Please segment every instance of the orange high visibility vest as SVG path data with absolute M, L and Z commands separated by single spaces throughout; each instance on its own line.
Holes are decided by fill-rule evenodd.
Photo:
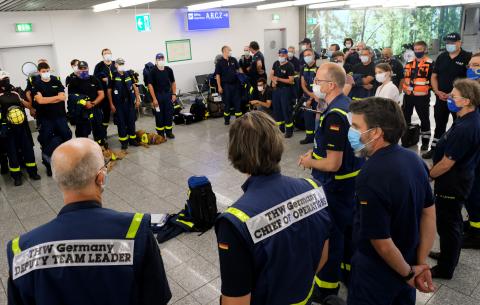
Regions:
M 404 76 L 403 91 L 408 95 L 420 96 L 424 96 L 429 95 L 431 88 L 429 73 L 430 75 L 430 69 L 433 69 L 433 60 L 427 57 L 426 57 L 418 61 L 416 59 L 407 63 L 404 70 Z

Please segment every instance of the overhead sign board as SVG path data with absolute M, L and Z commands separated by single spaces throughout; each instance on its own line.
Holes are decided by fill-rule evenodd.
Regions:
M 195 30 L 205 30 L 214 29 L 229 28 L 230 24 L 229 20 L 230 16 L 229 12 L 225 10 L 219 11 L 206 11 L 190 12 L 186 13 L 186 29 L 190 31 Z
M 151 30 L 151 24 L 150 19 L 151 21 L 150 14 L 148 13 L 146 14 L 144 14 L 136 15 L 136 27 L 138 32 L 150 32 Z

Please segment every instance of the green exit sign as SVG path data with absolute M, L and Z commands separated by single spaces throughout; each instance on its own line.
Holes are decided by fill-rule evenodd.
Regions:
M 138 32 L 150 32 L 151 30 L 150 14 L 148 13 L 146 14 L 144 14 L 136 15 L 136 27 Z
M 280 15 L 278 14 L 272 14 L 272 21 L 280 21 Z
M 318 24 L 317 23 L 317 19 L 315 18 L 308 18 L 307 20 L 307 24 L 312 25 Z
M 17 23 L 16 22 L 15 27 L 16 32 L 32 32 L 32 23 Z

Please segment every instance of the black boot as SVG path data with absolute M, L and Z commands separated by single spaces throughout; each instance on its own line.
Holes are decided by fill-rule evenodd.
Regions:
M 134 146 L 136 147 L 141 145 L 141 144 L 137 142 L 136 138 L 131 139 L 129 140 L 129 144 L 130 146 Z
M 45 161 L 42 162 L 46 168 L 48 178 L 49 177 L 53 176 L 52 175 L 52 172 L 51 165 Z
M 432 158 L 434 153 L 434 149 L 432 147 L 431 149 L 423 154 L 422 153 L 422 158 L 425 159 L 430 159 Z
M 174 139 L 175 137 L 175 135 L 174 135 L 172 130 L 171 129 L 167 129 L 169 130 L 166 130 L 166 137 L 169 139 Z
M 121 149 L 123 150 L 127 150 L 128 148 L 128 142 L 126 141 L 121 141 Z
M 157 134 L 163 137 L 165 137 L 165 131 L 163 130 L 157 130 Z
M 21 175 L 17 175 L 12 177 L 14 180 L 14 185 L 17 186 L 21 186 L 23 184 L 23 180 Z
M 37 172 L 30 172 L 29 175 L 30 179 L 35 180 L 40 180 L 41 178 L 40 174 L 39 176 Z
M 314 138 L 309 136 L 306 137 L 306 138 L 300 141 L 300 143 L 301 145 L 310 144 L 314 142 Z

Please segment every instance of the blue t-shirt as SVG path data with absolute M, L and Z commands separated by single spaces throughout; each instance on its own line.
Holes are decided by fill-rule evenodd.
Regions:
M 416 253 L 419 242 L 419 226 L 423 209 L 433 205 L 434 200 L 429 180 L 428 169 L 426 165 L 415 153 L 396 144 L 392 144 L 376 152 L 364 165 L 356 181 L 356 197 L 357 207 L 354 220 L 354 238 L 356 249 L 365 255 L 377 259 L 386 264 L 373 247 L 370 240 L 375 239 L 386 239 L 391 238 L 409 264 L 416 264 Z

